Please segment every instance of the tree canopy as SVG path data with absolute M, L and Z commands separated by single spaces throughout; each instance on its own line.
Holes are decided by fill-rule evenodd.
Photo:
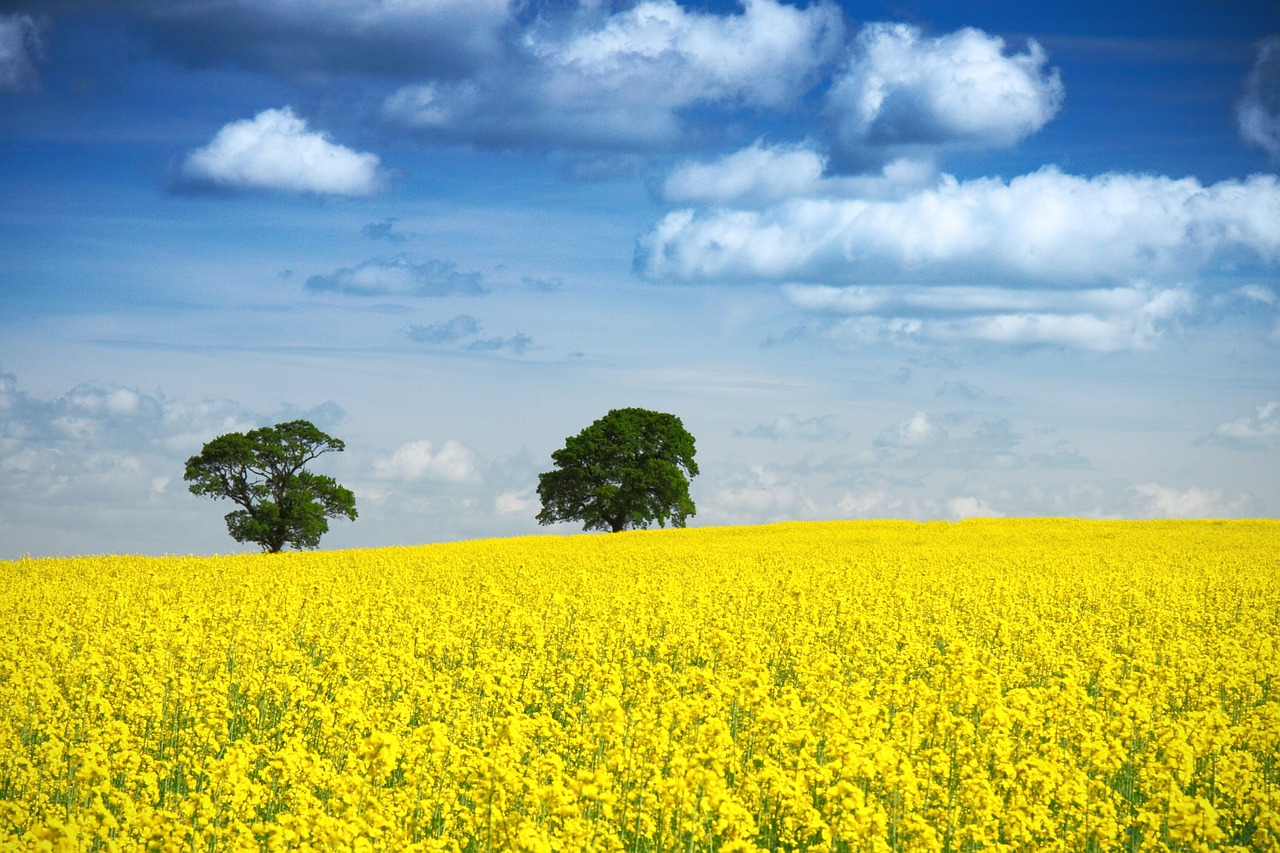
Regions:
M 633 528 L 645 529 L 652 523 L 682 527 L 697 510 L 689 494 L 689 479 L 697 474 L 694 437 L 686 431 L 678 416 L 636 408 L 614 409 L 576 435 L 566 439 L 565 446 L 551 455 L 556 469 L 540 475 L 537 489 L 543 507 L 536 519 L 543 525 L 564 521 L 581 521 L 585 530 L 605 530 L 616 532 Z
M 330 477 L 310 472 L 303 467 L 325 453 L 343 451 L 343 442 L 322 432 L 307 420 L 297 420 L 243 433 L 226 433 L 206 443 L 200 454 L 187 459 L 184 476 L 191 493 L 232 501 L 241 507 L 225 516 L 229 533 L 236 541 L 257 543 L 266 552 L 279 553 L 287 544 L 299 549 L 318 547 L 320 537 L 329 530 L 327 518 L 346 517 L 353 520 L 357 517 L 354 494 Z

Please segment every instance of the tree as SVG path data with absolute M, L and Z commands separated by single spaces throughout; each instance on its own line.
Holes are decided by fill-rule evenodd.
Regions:
M 617 532 L 630 528 L 647 528 L 652 521 L 665 528 L 668 521 L 675 527 L 684 527 L 687 518 L 697 512 L 689 493 L 689 479 L 699 473 L 695 458 L 695 441 L 677 416 L 636 408 L 613 409 L 576 436 L 566 438 L 565 447 L 551 454 L 557 469 L 540 475 L 537 489 L 543 508 L 536 518 L 543 526 L 562 521 L 582 521 L 585 529 Z
M 255 542 L 266 552 L 277 553 L 287 544 L 299 549 L 318 547 L 320 537 L 328 531 L 328 518 L 346 517 L 353 520 L 357 517 L 354 494 L 330 477 L 309 472 L 303 467 L 324 453 L 343 451 L 343 442 L 322 432 L 306 420 L 297 420 L 243 433 L 226 433 L 205 444 L 200 454 L 187 459 L 184 476 L 192 494 L 229 499 L 241 507 L 225 516 L 229 533 L 238 542 Z

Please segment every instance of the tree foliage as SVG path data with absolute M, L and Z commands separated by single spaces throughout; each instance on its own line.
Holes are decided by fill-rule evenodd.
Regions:
M 299 549 L 318 547 L 320 537 L 328 531 L 328 518 L 346 517 L 353 520 L 357 517 L 354 494 L 332 478 L 307 471 L 304 466 L 325 453 L 343 451 L 343 442 L 322 432 L 307 420 L 297 420 L 243 433 L 226 433 L 205 444 L 200 454 L 187 459 L 184 476 L 191 493 L 230 500 L 241 507 L 225 516 L 229 533 L 236 541 L 257 543 L 266 552 L 279 553 L 287 544 Z
M 543 507 L 536 519 L 543 525 L 564 521 L 582 521 L 586 530 L 620 531 L 631 528 L 646 528 L 652 523 L 682 527 L 697 510 L 689 494 L 689 479 L 699 473 L 695 458 L 695 441 L 677 416 L 636 408 L 613 409 L 576 436 L 566 438 L 565 447 L 551 454 L 557 469 L 540 475 L 537 489 Z

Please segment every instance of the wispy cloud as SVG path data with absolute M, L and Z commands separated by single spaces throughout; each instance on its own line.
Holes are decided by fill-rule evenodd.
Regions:
M 310 130 L 306 121 L 287 108 L 263 110 L 253 118 L 231 122 L 222 128 L 207 145 L 188 154 L 179 172 L 179 186 L 188 189 L 210 189 L 227 191 L 264 190 L 347 196 L 369 196 L 379 191 L 383 183 L 377 155 L 358 152 L 333 142 L 325 133 Z
M 757 425 L 749 430 L 737 434 L 750 437 L 765 438 L 775 441 L 790 440 L 800 440 L 814 442 L 840 440 L 848 437 L 848 432 L 839 427 L 834 416 L 829 415 L 805 418 L 792 414 L 779 416 L 769 423 Z
M 423 297 L 454 295 L 478 295 L 486 292 L 481 272 L 460 272 L 454 263 L 438 260 L 416 261 L 405 253 L 391 258 L 374 258 L 353 267 L 344 267 L 326 275 L 311 275 L 306 282 L 306 289 L 317 292 L 331 291 L 360 296 L 400 296 Z
M 393 217 L 381 221 L 368 223 L 364 225 L 361 232 L 363 236 L 371 240 L 383 240 L 393 243 L 403 243 L 408 237 L 396 229 L 397 218 Z
M 468 315 L 459 315 L 449 320 L 426 325 L 411 325 L 406 335 L 414 342 L 432 345 L 461 345 L 463 349 L 474 352 L 494 352 L 507 351 L 520 356 L 534 345 L 530 336 L 518 332 L 511 336 L 481 337 L 482 327 L 475 317 Z
M 408 337 L 417 343 L 436 344 L 445 344 L 454 343 L 478 335 L 482 329 L 476 317 L 468 315 L 459 315 L 449 320 L 433 324 L 409 326 Z
M 872 464 L 883 469 L 897 468 L 925 472 L 934 472 L 945 469 L 1010 471 L 1032 468 L 1047 470 L 1088 469 L 1092 463 L 1070 445 L 1051 436 L 1030 436 L 1007 419 L 980 416 L 963 412 L 930 413 L 917 410 L 909 419 L 885 427 L 873 440 L 871 454 L 862 458 L 861 464 Z
M 1280 164 L 1280 35 L 1272 35 L 1259 45 L 1254 66 L 1244 81 L 1244 92 L 1237 106 L 1237 117 L 1241 134 L 1246 141 L 1265 150 L 1274 164 Z
M 36 89 L 40 86 L 40 79 L 36 64 L 44 57 L 45 26 L 41 21 L 26 14 L 0 15 L 0 94 L 21 92 Z

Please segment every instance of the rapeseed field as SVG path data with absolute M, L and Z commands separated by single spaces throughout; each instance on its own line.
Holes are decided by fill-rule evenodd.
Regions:
M 1065 520 L 973 520 L 960 523 L 838 522 L 495 540 L 411 548 L 217 557 L 97 557 L 0 561 L 0 848 L 23 850 L 752 851 L 1175 851 L 1280 850 L 1280 521 L 1100 522 Z

